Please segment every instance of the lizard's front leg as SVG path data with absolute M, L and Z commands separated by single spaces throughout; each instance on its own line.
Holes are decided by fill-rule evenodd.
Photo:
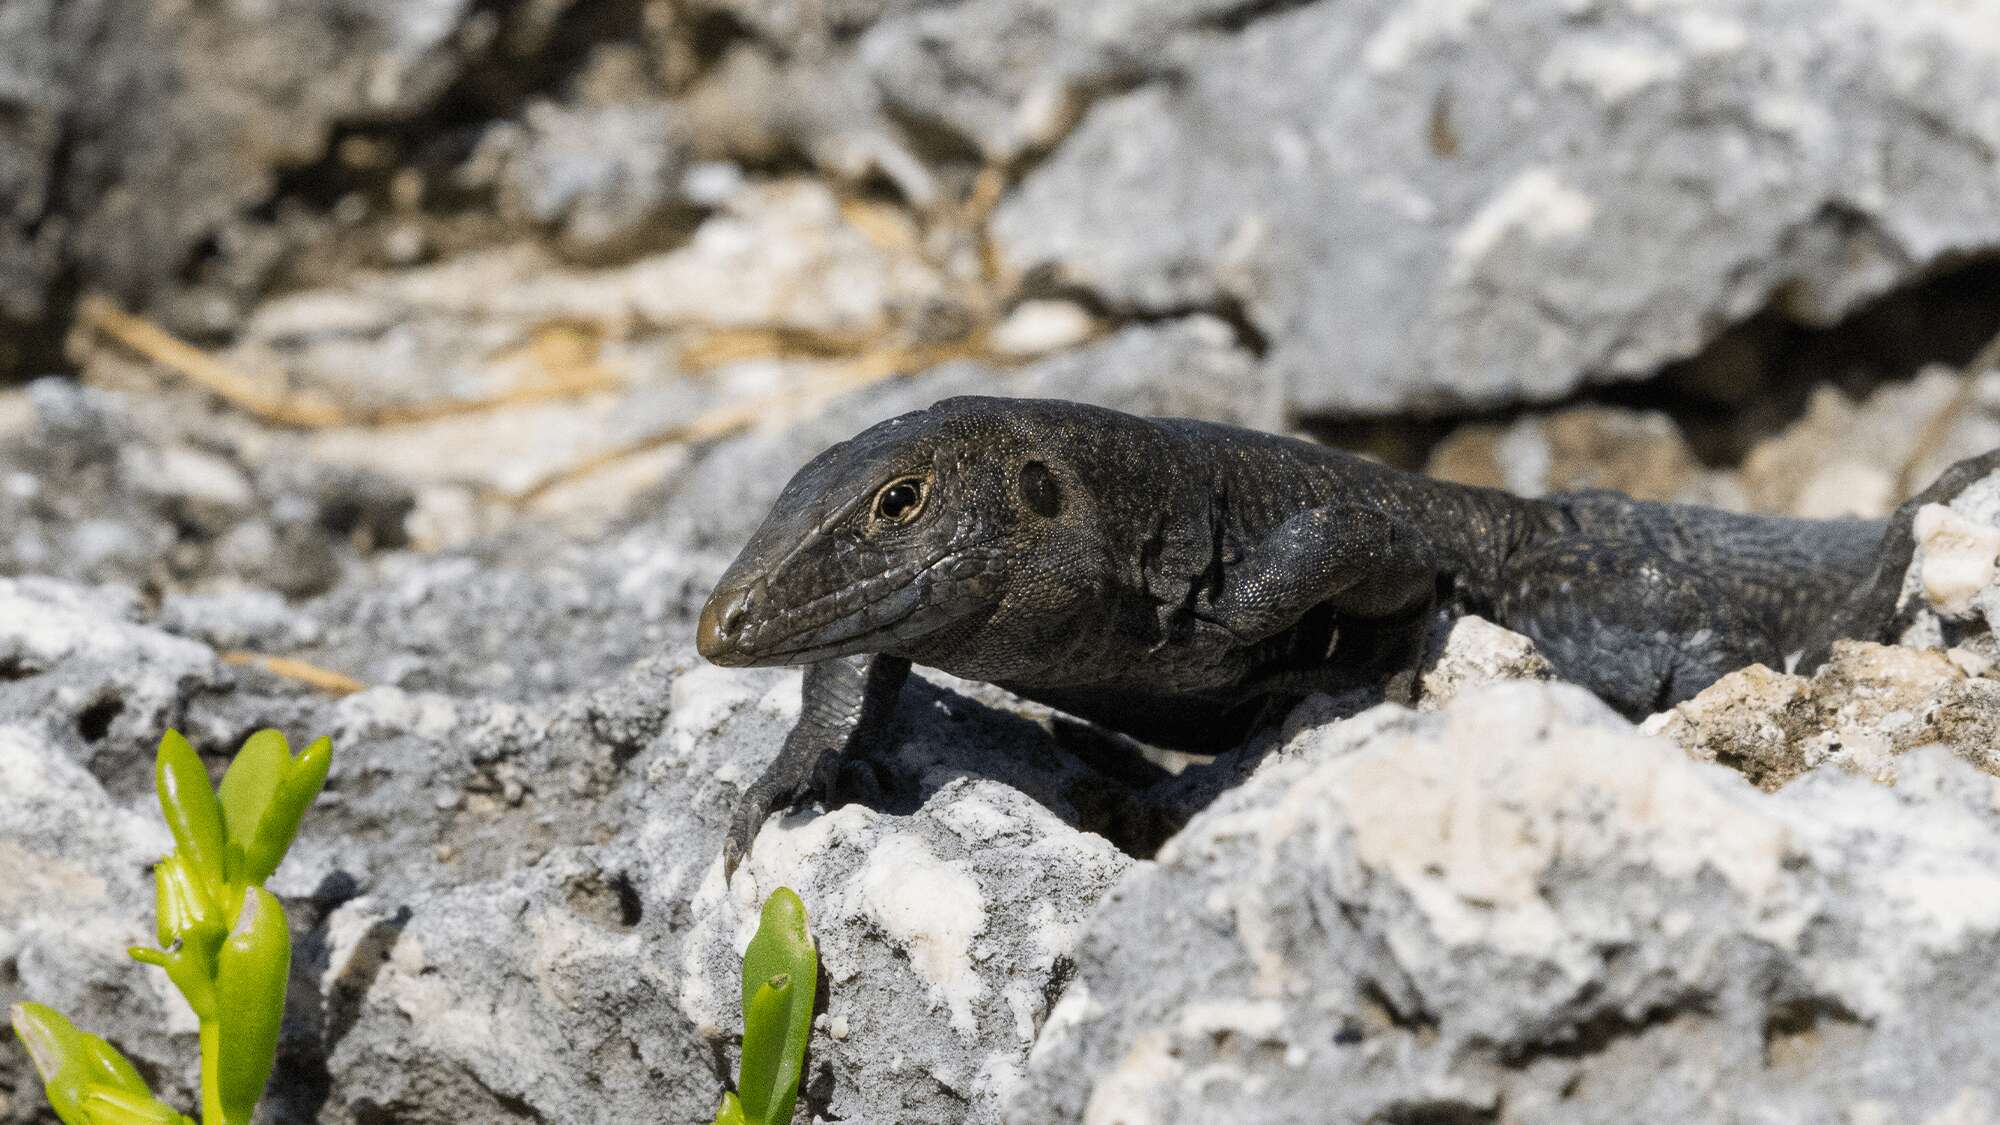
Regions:
M 1437 569 L 1431 552 L 1415 528 L 1373 509 L 1356 506 L 1331 506 L 1305 510 L 1292 516 L 1253 547 L 1242 561 L 1226 570 L 1223 591 L 1206 615 L 1246 643 L 1264 640 L 1288 628 L 1316 606 L 1326 604 L 1343 613 L 1370 618 L 1394 617 L 1429 601 L 1435 592 Z
M 771 812 L 794 806 L 816 790 L 830 804 L 845 754 L 876 736 L 885 725 L 908 674 L 910 663 L 900 658 L 869 654 L 840 657 L 807 665 L 802 683 L 800 714 L 776 758 L 740 798 L 732 814 L 724 844 L 723 870 L 727 882 Z
M 1413 703 L 1415 672 L 1426 617 L 1437 591 L 1438 568 L 1433 552 L 1416 529 L 1374 509 L 1357 506 L 1328 506 L 1298 512 L 1254 545 L 1243 560 L 1225 570 L 1223 590 L 1205 616 L 1224 627 L 1241 643 L 1254 644 L 1290 628 L 1317 606 L 1327 605 L 1340 614 L 1368 621 L 1366 652 L 1356 652 L 1359 673 L 1386 672 L 1389 699 Z

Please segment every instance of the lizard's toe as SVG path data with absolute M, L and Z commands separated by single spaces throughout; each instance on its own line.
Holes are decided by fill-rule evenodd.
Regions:
M 825 754 L 816 761 L 806 784 L 802 784 L 795 800 L 800 803 L 816 797 L 824 807 L 829 810 L 838 806 L 848 759 L 843 755 Z
M 878 808 L 885 804 L 892 790 L 894 778 L 886 767 L 872 760 L 861 758 L 845 761 L 839 772 L 838 787 L 843 797 L 872 808 Z
M 732 811 L 724 842 L 723 865 L 725 881 L 729 880 L 742 859 L 749 851 L 763 825 L 772 812 L 791 806 L 798 798 L 792 787 L 774 781 L 768 775 L 760 779 L 744 792 Z
M 762 799 L 753 792 L 746 794 L 733 811 L 723 844 L 723 870 L 725 883 L 729 881 L 742 859 L 748 852 L 770 811 Z

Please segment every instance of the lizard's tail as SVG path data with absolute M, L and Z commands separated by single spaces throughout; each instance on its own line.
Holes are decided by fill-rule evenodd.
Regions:
M 1915 551 L 1914 519 L 1918 510 L 1926 504 L 1948 502 L 1971 485 L 2000 470 L 2000 448 L 1953 464 L 1922 492 L 1901 504 L 1888 522 L 1876 552 L 1873 571 L 1848 600 L 1828 621 L 1818 637 L 1804 651 L 1794 670 L 1809 674 L 1828 658 L 1833 642 L 1842 638 L 1886 642 L 1892 641 L 1904 580 Z

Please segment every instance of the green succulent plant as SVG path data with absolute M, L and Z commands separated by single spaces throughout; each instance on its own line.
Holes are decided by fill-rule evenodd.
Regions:
M 170 730 L 162 739 L 156 759 L 156 794 L 176 847 L 155 868 L 157 948 L 132 947 L 132 958 L 162 968 L 199 1018 L 202 1092 L 201 1125 L 248 1125 L 274 1066 L 290 964 L 290 936 L 282 903 L 263 887 L 290 847 L 305 812 L 324 786 L 331 763 L 331 743 L 323 737 L 294 757 L 282 733 L 268 729 L 250 736 L 215 789 L 196 751 L 179 732 Z M 157 1100 L 132 1064 L 105 1040 L 77 1029 L 63 1015 L 41 1004 L 23 1003 L 12 1008 L 11 1023 L 30 1054 L 54 1111 L 68 1125 L 194 1125 L 193 1121 Z
M 744 955 L 742 1000 L 744 1015 L 743 1045 L 736 1093 L 726 1093 L 714 1125 L 787 1125 L 796 1103 L 812 1021 L 817 980 L 818 956 L 809 932 L 804 904 L 793 890 L 780 886 L 764 903 L 758 929 Z

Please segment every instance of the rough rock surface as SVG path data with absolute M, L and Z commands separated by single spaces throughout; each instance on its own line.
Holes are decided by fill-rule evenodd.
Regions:
M 1531 639 L 1475 616 L 1465 616 L 1434 632 L 1419 678 L 1418 708 L 1437 711 L 1471 688 L 1499 681 L 1520 680 L 1552 680 L 1557 678 L 1553 666 L 1536 650 Z
M 1989 1019 L 1997 988 L 1985 967 L 2000 949 L 2000 783 L 1939 750 L 1908 756 L 1896 790 L 1827 770 L 1773 798 L 1628 726 L 1581 690 L 1561 685 L 1500 685 L 1434 715 L 1376 713 L 1302 737 L 1112 890 L 1082 942 L 1075 979 L 1042 1032 L 1008 1121 L 1126 1123 L 1202 1120 L 1621 1122 L 1640 1120 L 1877 1120 L 1980 1119 L 2000 1108 Z
M 132 299 L 154 296 L 171 282 L 195 248 L 270 194 L 281 170 L 321 159 L 337 122 L 406 116 L 435 99 L 467 61 L 457 33 L 473 5 L 464 0 L 306 4 L 272 20 L 256 5 L 192 6 L 148 0 L 25 0 L 0 14 L 0 194 L 0 324 L 36 326 L 63 316 L 64 289 L 83 279 Z M 0 342 L 0 370 L 36 356 L 13 354 Z
M 294 597 L 322 592 L 338 581 L 362 551 L 406 542 L 404 519 L 415 503 L 407 487 L 367 468 L 267 460 L 217 434 L 184 431 L 169 409 L 148 413 L 126 397 L 49 378 L 16 393 L 21 408 L 13 419 L 0 418 L 0 573 L 53 575 L 83 581 L 184 588 L 243 583 Z
M 1925 641 L 1976 634 L 1991 636 L 2000 617 L 2000 590 L 1996 590 L 1996 578 L 2000 578 L 2000 474 L 1969 486 L 1947 505 L 1929 505 L 1919 511 L 1915 525 L 1918 546 L 1904 585 L 1904 605 L 1913 611 L 1907 639 Z
M 891 769 L 914 782 L 905 815 L 889 816 L 857 806 L 795 818 L 764 833 L 733 889 L 722 887 L 718 862 L 721 814 L 776 747 L 795 704 L 796 675 L 735 676 L 681 663 L 588 695 L 588 712 L 641 717 L 655 730 L 620 763 L 597 843 L 556 848 L 528 866 L 439 890 L 369 895 L 333 914 L 326 989 L 347 999 L 352 1019 L 330 1051 L 336 1121 L 449 1115 L 454 1099 L 487 1107 L 497 1120 L 589 1121 L 670 1112 L 693 1118 L 711 1111 L 736 1023 L 737 974 L 762 895 L 783 882 L 806 900 L 831 992 L 814 1049 L 809 1102 L 844 1119 L 992 1120 L 999 1096 L 1011 1087 L 1063 973 L 1079 919 L 1129 861 L 1103 839 L 1076 831 L 1074 794 L 1105 783 L 1055 759 L 1034 727 L 934 691 L 908 723 Z M 575 702 L 553 720 L 589 738 L 574 722 Z M 592 1075 L 593 1097 L 576 1097 L 580 1074 Z
M 1061 982 L 1080 919 L 1130 860 L 1107 840 L 1071 825 L 1129 799 L 1127 786 L 1061 754 L 1042 725 L 948 691 L 917 685 L 883 774 L 885 814 L 853 806 L 772 826 L 730 893 L 719 880 L 720 818 L 778 744 L 796 706 L 796 672 L 731 673 L 703 665 L 683 648 L 573 689 L 511 702 L 489 689 L 473 696 L 382 687 L 328 702 L 222 665 L 208 645 L 159 630 L 129 594 L 38 579 L 0 581 L 0 744 L 0 846 L 36 877 L 0 896 L 0 1004 L 29 995 L 63 1004 L 185 1095 L 192 1078 L 192 1022 L 164 1017 L 169 995 L 121 950 L 147 931 L 148 865 L 165 846 L 146 782 L 157 731 L 176 724 L 212 753 L 266 722 L 332 736 L 338 749 L 334 777 L 273 889 L 287 898 L 299 938 L 291 1032 L 274 1099 L 287 1120 L 450 1120 L 472 1106 L 491 1120 L 591 1121 L 653 1113 L 706 1117 L 729 1072 L 734 966 L 763 890 L 786 881 L 807 895 L 837 1003 L 821 1032 L 819 1102 L 850 1117 L 950 1119 L 969 1103 L 992 1121 Z M 499 605 L 447 600 L 468 614 L 532 613 L 519 591 Z M 27 1120 L 35 1102 L 23 1098 L 6 1119 Z M 28 1089 L 13 1068 L 2 1085 Z
M 1311 433 L 1443 474 L 1531 493 L 1593 486 L 1791 515 L 1883 514 L 1955 459 L 2000 444 L 2000 372 L 1963 363 L 1992 331 L 2000 277 L 2000 48 L 1989 13 L 1955 0 L 1528 1 L 958 0 L 31 1 L 0 5 L 0 379 L 71 372 L 0 391 L 0 1001 L 50 1000 L 123 1046 L 168 1096 L 191 1103 L 194 1025 L 158 975 L 121 954 L 147 927 L 146 864 L 165 846 L 148 790 L 160 729 L 183 728 L 214 765 L 255 728 L 334 737 L 335 773 L 276 884 L 296 931 L 292 1000 L 267 1117 L 295 1122 L 708 1120 L 736 1061 L 735 967 L 760 897 L 780 882 L 803 892 L 827 972 L 799 1122 L 1200 1120 L 1968 1122 L 2000 1117 L 1994 1080 L 1995 790 L 2000 709 L 2000 480 L 1923 513 L 1900 645 L 1848 645 L 1814 678 L 1747 668 L 1637 732 L 1587 700 L 1549 678 L 1531 644 L 1476 618 L 1438 629 L 1415 713 L 1322 696 L 1215 760 L 1152 751 L 983 685 L 926 674 L 836 802 L 772 821 L 731 887 L 718 879 L 720 818 L 777 748 L 796 705 L 796 673 L 708 668 L 687 647 L 699 602 L 791 472 L 833 440 L 949 394 L 1038 395 Z M 20 1051 L 0 1035 L 0 1123 L 46 1122 Z
M 1824 765 L 1888 782 L 1896 778 L 1900 756 L 1916 748 L 1941 744 L 1979 768 L 2000 776 L 2000 678 L 2000 642 L 1992 628 L 2000 602 L 2000 475 L 1973 484 L 1947 505 L 1925 505 L 1916 517 L 1917 550 L 1904 582 L 1904 608 L 1909 621 L 1902 647 L 1849 641 L 1837 642 L 1829 660 L 1808 679 L 1756 665 L 1726 676 L 1693 698 L 1647 721 L 1646 730 L 1671 738 L 1696 758 L 1732 766 L 1763 788 L 1775 790 Z
M 1919 747 L 1942 745 L 1985 771 L 2000 775 L 2000 682 L 1967 672 L 1991 666 L 1992 660 L 1964 647 L 1946 652 L 1840 641 L 1828 662 L 1810 678 L 1782 674 L 1758 664 L 1723 677 L 1694 698 L 1648 720 L 1644 728 L 1673 740 L 1696 758 L 1732 766 L 1762 788 L 1775 790 L 1824 765 L 1885 782 L 1895 781 L 1900 756 Z
M 152 943 L 151 920 L 137 905 L 151 900 L 149 867 L 173 846 L 160 818 L 115 799 L 82 764 L 54 744 L 59 736 L 21 719 L 34 712 L 6 707 L 8 721 L 0 725 L 0 869 L 9 873 L 0 883 L 0 1005 L 29 997 L 71 1013 L 92 1030 L 113 1034 L 126 1055 L 156 1068 L 155 1091 L 189 1105 L 195 1100 L 198 1078 L 190 1062 L 197 1053 L 194 1018 L 163 978 L 137 970 L 125 951 L 129 945 Z M 0 1121 L 33 1121 L 40 1090 L 11 1049 L 0 1063 Z
M 1022 270 L 1045 268 L 1123 308 L 1237 307 L 1270 343 L 1269 365 L 1296 410 L 1351 413 L 1556 398 L 1589 379 L 1631 379 L 1694 352 L 1723 324 L 1749 316 L 1779 293 L 1789 314 L 1823 324 L 1947 256 L 2000 244 L 2000 135 L 1991 108 L 2000 98 L 2000 48 L 1988 14 L 1940 0 L 1903 4 L 1786 0 L 1750 6 L 1546 3 L 1283 4 L 1238 12 L 1239 33 L 1196 37 L 1152 67 L 1173 77 L 1096 100 L 1078 127 L 1001 207 L 995 229 L 1008 264 Z M 1011 55 L 993 54 L 985 67 L 1007 68 Z

